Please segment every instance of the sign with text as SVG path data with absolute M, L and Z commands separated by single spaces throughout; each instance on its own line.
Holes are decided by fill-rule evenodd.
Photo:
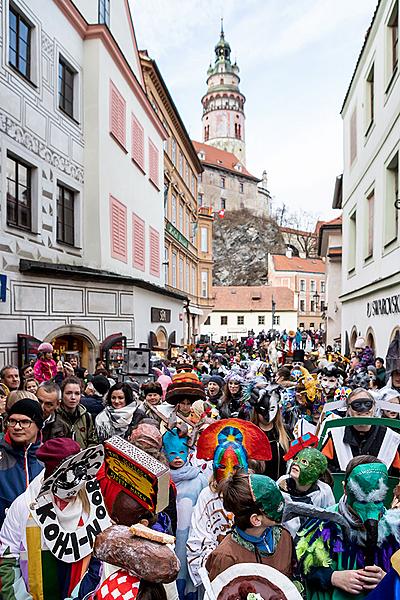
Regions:
M 373 316 L 388 315 L 393 315 L 400 314 L 400 294 L 396 294 L 391 296 L 378 299 L 367 303 L 366 307 L 367 317 L 369 318 Z
M 151 322 L 171 323 L 171 310 L 169 309 L 151 307 Z
M 168 221 L 167 221 L 165 229 L 168 233 L 186 249 L 189 247 L 189 243 L 188 239 L 179 232 L 173 224 Z

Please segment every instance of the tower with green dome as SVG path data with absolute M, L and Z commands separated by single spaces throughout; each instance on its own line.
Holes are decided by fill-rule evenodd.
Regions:
M 241 162 L 245 165 L 245 117 L 244 110 L 245 96 L 239 91 L 239 68 L 236 62 L 231 63 L 231 49 L 229 44 L 225 39 L 222 19 L 220 38 L 215 47 L 215 57 L 214 64 L 210 64 L 207 74 L 207 93 L 202 97 L 203 113 L 202 119 L 203 129 L 203 142 L 234 154 Z

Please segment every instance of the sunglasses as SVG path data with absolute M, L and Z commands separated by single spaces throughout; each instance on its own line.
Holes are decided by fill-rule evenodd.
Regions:
M 367 398 L 360 398 L 360 399 L 352 401 L 350 404 L 350 406 L 354 411 L 359 412 L 367 412 L 371 410 L 374 404 L 375 403 L 371 400 Z

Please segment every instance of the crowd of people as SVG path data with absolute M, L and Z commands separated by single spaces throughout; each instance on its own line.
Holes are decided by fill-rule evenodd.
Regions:
M 171 360 L 155 359 L 147 382 L 141 384 L 126 376 L 123 381 L 113 381 L 100 358 L 92 375 L 74 359 L 68 363 L 55 360 L 51 343 L 40 344 L 36 361 L 20 369 L 8 364 L 0 370 L 0 597 L 4 600 L 110 600 L 120 599 L 157 600 L 261 600 L 282 598 L 333 599 L 398 597 L 400 586 L 400 461 L 400 332 L 391 343 L 384 358 L 378 357 L 360 336 L 350 357 L 324 346 L 321 332 L 298 332 L 253 334 L 241 342 L 228 339 L 222 344 L 199 345 Z

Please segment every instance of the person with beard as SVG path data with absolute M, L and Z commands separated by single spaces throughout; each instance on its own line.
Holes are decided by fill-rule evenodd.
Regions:
M 264 466 L 260 472 L 276 481 L 281 476 L 286 473 L 286 463 L 284 459 L 284 455 L 289 449 L 290 439 L 289 435 L 284 426 L 279 406 L 279 401 L 280 397 L 277 385 L 270 385 L 266 387 L 258 387 L 257 385 L 252 388 L 250 398 L 250 402 L 252 409 L 250 421 L 259 427 L 266 435 L 270 443 L 272 451 L 272 457 L 270 461 L 263 463 L 259 463 Z
M 400 519 L 400 512 L 396 510 L 386 510 L 384 504 L 388 489 L 388 472 L 386 467 L 380 460 L 371 456 L 362 455 L 352 459 L 346 468 L 344 484 L 344 494 L 338 504 L 325 511 L 315 508 L 309 508 L 310 519 L 299 532 L 296 552 L 306 589 L 306 600 L 343 600 L 355 596 L 360 599 L 365 598 L 380 582 L 390 568 L 390 557 L 399 549 Z

